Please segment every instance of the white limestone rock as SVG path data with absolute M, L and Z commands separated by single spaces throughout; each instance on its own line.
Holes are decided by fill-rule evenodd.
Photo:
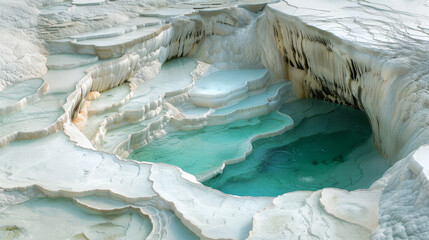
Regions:
M 321 195 L 325 190 L 314 192 L 308 192 L 300 191 L 285 194 L 274 199 L 273 204 L 256 213 L 253 218 L 253 227 L 248 239 L 357 239 L 368 239 L 370 235 L 371 231 L 368 229 L 359 225 L 337 217 L 326 212 L 321 202 Z
M 247 236 L 251 226 L 251 218 L 254 213 L 268 205 L 272 198 L 265 197 L 253 198 L 227 195 L 215 190 L 210 190 L 196 181 L 195 177 L 182 171 L 176 167 L 174 167 L 164 164 L 153 164 L 151 171 L 150 180 L 153 181 L 153 188 L 160 196 L 173 210 L 177 216 L 181 219 L 185 226 L 195 233 L 201 238 L 206 239 L 243 239 Z M 172 186 L 172 182 L 177 183 Z
M 58 212 L 58 216 L 21 207 L 30 201 L 58 197 L 73 199 L 83 207 L 109 212 L 119 208 L 132 208 L 131 212 L 145 211 L 153 223 L 152 238 L 173 238 L 177 232 L 187 232 L 192 239 L 189 229 L 202 239 L 296 239 L 300 238 L 343 239 L 427 239 L 429 210 L 427 182 L 428 176 L 427 164 L 429 139 L 427 106 L 428 98 L 428 5 L 423 1 L 406 2 L 377 0 L 368 2 L 339 1 L 307 1 L 289 0 L 267 5 L 263 13 L 254 13 L 235 6 L 254 4 L 252 10 L 257 11 L 266 1 L 218 1 L 210 4 L 198 1 L 176 4 L 181 1 L 108 1 L 96 6 L 75 6 L 95 1 L 77 1 L 50 6 L 55 0 L 6 1 L 0 2 L 0 91 L 28 79 L 44 77 L 51 87 L 51 92 L 68 92 L 55 105 L 59 110 L 52 119 L 46 117 L 43 101 L 36 114 L 33 106 L 22 106 L 23 115 L 8 112 L 0 127 L 0 215 L 0 238 L 46 236 L 52 233 L 42 229 L 21 227 L 28 223 L 49 226 L 64 222 L 69 216 L 61 215 L 67 204 L 51 208 Z M 153 117 L 152 125 L 123 141 L 124 146 L 113 151 L 119 155 L 143 142 L 166 133 L 165 125 L 181 112 L 171 104 L 187 101 L 188 87 L 157 96 L 149 101 L 112 116 L 101 116 L 101 123 L 94 124 L 98 135 L 92 143 L 70 122 L 83 107 L 89 93 L 107 91 L 128 81 L 143 86 L 157 75 L 162 64 L 168 59 L 189 55 L 212 64 L 220 70 L 263 67 L 269 70 L 272 78 L 293 80 L 296 94 L 301 97 L 317 97 L 358 107 L 365 111 L 371 123 L 378 148 L 394 166 L 369 189 L 350 192 L 336 189 L 325 189 L 314 192 L 293 192 L 274 198 L 235 197 L 204 187 L 192 176 L 173 166 L 121 160 L 116 156 L 95 150 L 93 143 L 100 144 L 109 127 L 128 119 L 135 121 Z M 120 224 L 95 225 L 88 231 L 79 231 L 69 239 L 108 236 L 118 233 L 131 239 L 139 229 L 137 222 L 130 218 Z M 116 58 L 102 63 L 95 63 L 96 56 L 69 62 L 60 59 L 58 64 L 45 61 L 47 53 L 42 44 L 52 53 L 75 53 L 96 55 L 100 58 Z M 209 123 L 205 112 L 188 122 L 202 127 Z M 102 111 L 125 104 L 123 99 L 94 111 Z M 138 15 L 160 16 L 141 20 Z M 162 102 L 167 95 L 172 98 L 169 104 Z M 79 226 L 87 220 L 78 219 L 75 226 Z M 194 12 L 193 7 L 208 9 Z M 163 118 L 153 118 L 159 114 L 166 114 Z M 21 213 L 24 219 L 15 219 Z

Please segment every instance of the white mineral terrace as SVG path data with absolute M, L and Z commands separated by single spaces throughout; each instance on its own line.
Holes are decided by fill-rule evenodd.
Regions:
M 39 239 L 354 239 L 429 239 L 429 1 L 291 0 L 139 0 L 0 0 L 0 240 Z M 353 159 L 345 164 L 356 166 L 356 171 L 335 172 L 349 180 L 354 187 L 364 182 L 367 187 L 348 190 L 331 187 L 314 190 L 301 189 L 274 195 L 237 196 L 209 187 L 206 181 L 234 172 L 233 167 L 248 163 L 252 171 L 259 171 L 250 160 L 253 152 L 261 155 L 261 140 L 276 141 L 283 137 L 290 148 L 313 137 L 352 132 L 353 122 L 341 122 L 335 114 L 340 105 L 315 108 L 313 102 L 295 103 L 300 98 L 315 98 L 361 109 L 368 118 L 372 133 L 347 155 L 335 156 L 334 160 Z M 307 176 L 299 180 L 309 183 L 314 178 Z M 146 146 L 150 153 L 139 158 Z M 156 146 L 172 147 L 164 152 Z M 344 135 L 339 146 L 348 141 Z M 178 159 L 185 161 L 169 165 Z

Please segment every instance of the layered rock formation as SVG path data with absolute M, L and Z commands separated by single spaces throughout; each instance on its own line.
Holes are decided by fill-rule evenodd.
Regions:
M 317 1 L 303 3 L 294 0 L 275 3 L 264 1 L 86 1 L 1 1 L 0 55 L 0 124 L 0 239 L 97 239 L 102 238 L 147 239 L 256 239 L 303 238 L 344 239 L 427 238 L 428 198 L 427 184 L 428 132 L 427 127 L 428 31 L 427 3 L 345 1 L 341 2 Z M 138 162 L 125 158 L 133 151 L 171 132 L 182 130 L 195 130 L 267 114 L 295 98 L 313 97 L 362 109 L 369 119 L 374 135 L 375 146 L 393 166 L 368 189 L 352 191 L 326 188 L 318 191 L 297 191 L 274 197 L 241 197 L 225 194 L 205 186 L 198 182 L 221 172 L 224 166 L 209 174 L 205 172 L 197 178 L 177 167 L 161 163 Z M 274 136 L 292 127 L 282 116 L 285 123 L 251 138 Z M 67 231 L 50 231 L 61 224 Z M 221 81 L 226 77 L 238 81 Z

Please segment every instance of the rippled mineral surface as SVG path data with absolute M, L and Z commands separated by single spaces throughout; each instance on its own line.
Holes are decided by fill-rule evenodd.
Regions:
M 429 192 L 427 187 L 429 171 L 429 118 L 428 113 L 429 71 L 429 5 L 427 1 L 289 0 L 142 0 L 138 1 L 122 0 L 0 0 L 0 240 L 33 239 L 274 239 L 429 239 Z

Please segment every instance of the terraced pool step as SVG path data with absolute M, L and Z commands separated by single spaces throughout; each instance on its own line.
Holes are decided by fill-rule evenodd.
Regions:
M 124 84 L 101 93 L 99 97 L 91 102 L 87 110 L 89 115 L 93 115 L 99 113 L 97 112 L 102 112 L 125 103 L 131 96 L 132 95 L 131 90 L 130 83 L 124 83 Z
M 141 28 L 134 31 L 124 32 L 124 34 L 115 34 L 111 33 L 113 36 L 109 36 L 106 32 L 105 34 L 94 35 L 89 38 L 90 39 L 80 40 L 72 43 L 72 45 L 83 47 L 87 46 L 90 47 L 111 47 L 120 45 L 131 42 L 138 39 L 146 37 L 155 32 L 161 27 L 157 26 L 150 26 L 148 27 Z
M 126 33 L 131 32 L 136 30 L 136 26 L 116 26 L 118 27 L 113 27 L 100 30 L 77 35 L 70 36 L 69 38 L 74 39 L 78 41 L 82 41 L 86 40 L 97 39 L 105 38 L 114 37 L 126 34 Z
M 40 100 L 32 104 L 27 106 L 21 110 L 0 117 L 0 147 L 3 143 L 3 138 L 13 134 L 21 133 L 19 134 L 27 134 L 29 138 L 32 133 L 41 130 L 45 130 L 56 122 L 59 117 L 64 113 L 64 109 L 61 107 L 64 105 L 67 95 L 63 93 L 58 93 L 54 94 L 47 94 Z
M 30 79 L 7 87 L 0 91 L 0 117 L 22 109 L 29 104 L 33 103 L 37 101 L 47 93 L 49 85 L 42 79 Z
M 129 141 L 133 140 L 130 138 L 135 138 L 139 135 L 143 135 L 147 136 L 146 141 L 147 141 L 151 138 L 151 125 L 157 125 L 159 123 L 162 125 L 162 123 L 168 120 L 162 117 L 166 116 L 165 110 L 164 111 L 152 118 L 136 123 L 128 123 L 122 126 L 108 131 L 104 137 L 103 144 L 98 148 L 101 150 L 106 152 L 115 153 L 116 148 L 122 143 L 128 139 Z M 164 129 L 159 125 L 159 129 L 152 129 L 154 131 L 161 131 Z
M 48 70 L 46 74 L 42 77 L 45 81 L 49 83 L 49 93 L 58 92 L 70 92 L 74 90 L 78 82 L 86 75 L 85 70 L 89 68 L 91 65 L 95 64 L 95 62 L 88 65 L 81 66 L 73 68 L 67 69 L 61 69 L 57 70 L 57 69 Z
M 259 90 L 264 88 L 268 85 L 269 79 L 269 72 L 265 69 L 243 69 L 241 70 L 233 70 L 219 71 L 212 73 L 206 77 L 199 79 L 189 94 L 191 102 L 195 105 L 200 107 L 219 108 L 232 103 L 236 103 L 248 97 L 250 92 Z
M 266 91 L 256 95 L 250 96 L 239 102 L 233 105 L 219 109 L 215 109 L 213 113 L 209 115 L 208 119 L 209 121 L 209 125 L 225 124 L 236 120 L 254 117 L 266 114 L 278 108 L 286 101 L 295 99 L 293 92 L 292 86 L 292 82 L 288 81 L 289 82 L 282 82 L 269 86 Z
M 105 0 L 73 0 L 72 3 L 73 5 L 82 6 L 95 5 L 99 5 L 107 1 Z
M 162 67 L 157 77 L 151 80 L 146 81 L 136 89 L 129 101 L 120 106 L 114 108 L 106 109 L 105 108 L 113 105 L 115 101 L 119 102 L 127 94 L 123 90 L 126 86 L 121 86 L 106 92 L 106 97 L 102 97 L 93 102 L 96 104 L 89 106 L 89 113 L 91 113 L 86 125 L 83 127 L 82 132 L 90 139 L 98 138 L 96 135 L 106 131 L 99 128 L 106 128 L 108 133 L 109 125 L 114 123 L 113 119 L 118 122 L 121 119 L 127 120 L 128 119 L 134 122 L 139 121 L 139 118 L 145 118 L 149 115 L 162 109 L 162 103 L 165 98 L 177 96 L 175 95 L 186 93 L 193 83 L 193 78 L 191 74 L 197 67 L 197 63 L 194 59 L 188 58 L 181 58 L 166 62 Z M 122 95 L 118 97 L 116 92 L 121 92 Z M 103 109 L 108 111 L 99 111 Z
M 168 7 L 164 8 L 161 8 L 150 10 L 145 11 L 142 15 L 142 16 L 151 17 L 158 17 L 167 18 L 174 17 L 186 14 L 187 13 L 189 13 L 193 10 L 190 8 L 179 8 Z
M 98 57 L 93 55 L 89 55 L 69 54 L 59 54 L 55 55 L 51 55 L 47 57 L 47 61 L 46 66 L 49 68 L 47 69 L 56 70 L 71 69 L 94 63 L 98 61 Z

